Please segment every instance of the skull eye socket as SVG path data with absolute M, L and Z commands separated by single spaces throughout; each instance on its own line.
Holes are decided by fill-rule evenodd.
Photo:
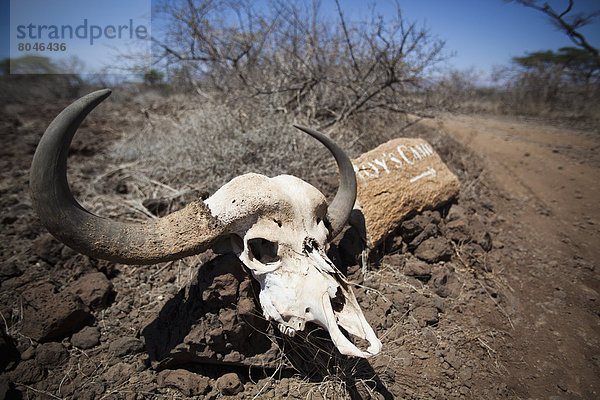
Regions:
M 248 240 L 248 247 L 249 255 L 250 259 L 255 258 L 260 262 L 264 264 L 271 263 L 279 261 L 278 252 L 278 244 L 263 238 L 254 238 Z

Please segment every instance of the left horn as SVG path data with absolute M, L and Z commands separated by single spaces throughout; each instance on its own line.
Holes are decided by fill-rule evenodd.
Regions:
M 322 143 L 331 153 L 335 159 L 339 170 L 340 178 L 340 183 L 336 194 L 327 211 L 327 219 L 330 225 L 330 232 L 329 239 L 332 240 L 340 233 L 348 221 L 356 200 L 357 188 L 356 178 L 352 163 L 349 158 L 341 148 L 332 140 L 329 137 L 322 133 L 300 125 L 294 125 L 294 127 L 307 133 Z
M 55 118 L 42 137 L 34 155 L 30 172 L 30 188 L 33 206 L 43 224 L 53 236 L 75 250 L 92 257 L 128 264 L 150 264 L 177 259 L 205 251 L 223 232 L 225 228 L 217 219 L 212 216 L 207 206 L 201 201 L 195 201 L 183 209 L 161 218 L 140 223 L 123 223 L 96 216 L 85 209 L 74 199 L 67 181 L 67 159 L 71 141 L 83 118 L 112 93 L 107 89 L 88 94 L 71 104 Z

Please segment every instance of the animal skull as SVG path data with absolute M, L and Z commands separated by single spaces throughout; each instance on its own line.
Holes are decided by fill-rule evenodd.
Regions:
M 261 287 L 259 298 L 265 317 L 277 321 L 280 331 L 290 336 L 304 329 L 306 322 L 314 322 L 328 330 L 333 341 L 342 354 L 363 357 L 378 353 L 381 345 L 365 318 L 348 283 L 327 256 L 329 231 L 326 225 L 327 202 L 323 194 L 311 185 L 293 176 L 283 175 L 271 178 L 256 174 L 247 174 L 230 181 L 206 201 L 213 215 L 230 227 L 232 249 L 248 268 Z M 369 341 L 370 345 L 366 352 L 361 351 L 346 338 L 338 327 L 338 323 L 351 334 Z M 273 203 L 278 206 L 261 215 L 252 210 L 268 210 Z M 248 186 L 254 189 L 251 193 L 247 193 Z
M 234 252 L 249 269 L 260 285 L 259 300 L 266 318 L 276 321 L 280 330 L 290 336 L 304 329 L 306 322 L 314 322 L 328 330 L 334 343 L 342 354 L 363 357 L 377 354 L 382 346 L 366 320 L 347 281 L 327 256 L 328 244 L 342 229 L 348 219 L 356 198 L 356 180 L 351 162 L 341 149 L 323 134 L 303 127 L 298 127 L 324 144 L 334 156 L 340 171 L 340 188 L 329 206 L 324 195 L 311 185 L 293 176 L 283 175 L 271 178 L 256 174 L 248 174 L 235 178 L 221 188 L 205 202 L 197 201 L 180 210 L 165 217 L 139 224 L 122 223 L 98 217 L 85 210 L 72 196 L 66 178 L 66 160 L 71 140 L 81 122 L 90 111 L 111 93 L 107 89 L 87 95 L 71 104 L 51 123 L 39 144 L 32 163 L 30 181 L 33 204 L 42 222 L 54 236 L 76 250 L 93 257 L 124 263 L 147 264 L 176 259 L 212 248 L 219 252 Z M 341 332 L 340 326 L 348 332 L 369 342 L 368 350 L 362 352 Z

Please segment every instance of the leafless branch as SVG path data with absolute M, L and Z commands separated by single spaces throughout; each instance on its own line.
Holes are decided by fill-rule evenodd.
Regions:
M 573 15 L 569 19 L 567 15 L 572 11 L 574 4 L 574 0 L 570 0 L 565 10 L 560 13 L 556 11 L 546 2 L 542 2 L 538 0 L 508 0 L 539 11 L 548 16 L 552 24 L 556 26 L 559 30 L 563 32 L 579 47 L 584 49 L 592 54 L 600 66 L 600 51 L 589 43 L 583 34 L 578 30 L 589 24 L 600 15 L 600 9 L 586 14 L 580 13 Z
M 162 59 L 186 69 L 186 77 L 197 80 L 204 91 L 213 89 L 230 95 L 267 98 L 273 108 L 292 111 L 323 126 L 330 126 L 366 109 L 383 108 L 387 105 L 399 104 L 417 88 L 426 70 L 443 59 L 443 42 L 432 38 L 428 31 L 404 20 L 399 8 L 394 16 L 373 15 L 369 21 L 350 21 L 346 19 L 340 1 L 336 0 L 337 18 L 331 21 L 321 15 L 319 1 L 305 2 L 297 0 L 271 0 L 269 13 L 255 11 L 251 0 L 210 0 L 198 1 L 166 2 L 161 9 L 169 27 L 167 33 L 153 41 L 161 53 Z M 195 63 L 190 68 L 186 62 Z

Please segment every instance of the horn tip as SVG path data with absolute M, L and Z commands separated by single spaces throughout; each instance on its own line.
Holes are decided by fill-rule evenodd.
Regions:
M 103 97 L 105 98 L 111 95 L 112 94 L 112 90 L 108 88 L 106 88 L 104 89 L 98 90 L 92 93 L 94 95 L 99 97 Z
M 320 132 L 307 127 L 299 124 L 292 124 L 292 126 L 320 140 L 322 140 L 318 138 L 325 136 L 324 134 Z

